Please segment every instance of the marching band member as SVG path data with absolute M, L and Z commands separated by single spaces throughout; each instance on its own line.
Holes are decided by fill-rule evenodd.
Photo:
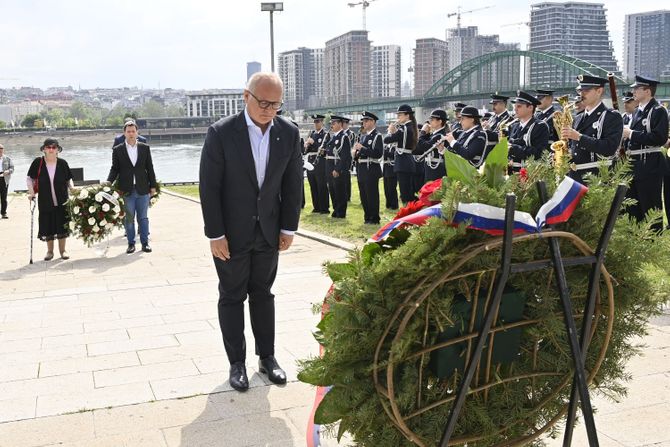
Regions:
M 345 218 L 347 209 L 346 190 L 346 177 L 344 173 L 350 169 L 351 163 L 351 151 L 350 140 L 343 128 L 343 122 L 346 118 L 336 115 L 331 115 L 331 128 L 332 136 L 326 146 L 326 171 L 328 182 L 328 189 L 331 195 L 331 199 L 333 206 L 332 218 Z
M 662 147 L 668 139 L 668 114 L 664 107 L 654 98 L 658 81 L 635 75 L 635 82 L 632 86 L 634 98 L 638 101 L 639 105 L 628 126 L 624 127 L 623 133 L 625 138 L 629 140 L 627 147 L 627 154 L 633 165 L 633 177 L 627 196 L 634 199 L 638 202 L 629 208 L 628 212 L 638 220 L 642 221 L 650 210 L 662 210 L 662 184 L 666 169 L 666 162 Z M 662 230 L 662 222 L 656 222 L 651 227 L 657 230 Z
M 383 143 L 381 134 L 376 129 L 376 124 L 378 117 L 370 112 L 365 111 L 362 115 L 362 127 L 360 140 L 353 145 L 354 158 L 356 165 L 357 180 L 358 184 L 361 202 L 364 212 L 364 223 L 378 225 L 380 222 L 379 207 L 379 180 L 382 175 L 382 170 L 380 164 L 380 160 L 383 156 Z
M 514 110 L 518 121 L 511 125 L 508 131 L 509 135 L 509 151 L 510 165 L 512 172 L 518 172 L 523 165 L 524 160 L 531 157 L 537 159 L 541 158 L 543 151 L 549 148 L 549 128 L 545 122 L 534 117 L 536 107 L 541 103 L 538 99 L 532 95 L 524 91 L 519 90 L 516 97 L 512 101 L 514 104 Z
M 385 205 L 386 209 L 394 210 L 398 210 L 398 201 L 397 176 L 394 169 L 396 149 L 395 144 L 385 144 L 383 148 L 383 159 L 382 164 L 384 192 L 385 198 Z
M 473 166 L 478 167 L 484 162 L 484 154 L 487 144 L 487 133 L 481 128 L 479 111 L 476 107 L 470 106 L 465 106 L 461 112 L 461 119 L 462 131 L 456 139 L 452 133 L 446 134 L 446 139 L 449 145 L 449 150 L 459 155 L 470 162 Z
M 342 117 L 344 118 L 343 124 L 343 128 L 350 141 L 350 147 L 352 147 L 356 140 L 356 135 L 354 131 L 349 127 L 350 123 L 350 118 L 346 117 Z M 346 197 L 347 202 L 351 202 L 351 172 L 353 168 L 353 160 L 352 164 L 346 172 L 344 172 L 345 179 Z
M 454 106 L 455 118 L 454 123 L 450 127 L 453 134 L 457 138 L 462 128 L 460 121 L 461 117 L 461 110 L 468 105 L 461 102 L 457 102 Z
M 398 119 L 396 123 L 389 125 L 387 133 L 383 141 L 386 144 L 394 143 L 397 145 L 395 158 L 394 171 L 396 173 L 400 189 L 400 198 L 404 205 L 416 199 L 413 186 L 413 178 L 415 171 L 415 162 L 412 153 L 417 141 L 417 126 L 414 111 L 409 105 L 405 104 L 399 106 L 396 113 Z
M 314 169 L 307 172 L 307 176 L 310 187 L 313 207 L 312 213 L 329 214 L 329 201 L 325 161 L 323 153 L 325 145 L 329 139 L 329 135 L 326 131 L 323 125 L 325 115 L 312 115 L 315 130 L 311 132 L 305 144 L 305 152 L 307 156 L 307 161 L 313 165 Z
M 558 109 L 553 105 L 554 99 L 554 90 L 537 89 L 536 92 L 536 98 L 540 101 L 535 114 L 535 118 L 544 122 L 547 126 L 549 130 L 549 145 L 559 139 L 553 124 L 553 115 Z
M 605 157 L 609 166 L 620 144 L 623 128 L 622 116 L 618 112 L 606 107 L 602 99 L 608 79 L 586 75 L 579 75 L 577 78 L 579 82 L 578 90 L 584 107 L 584 112 L 578 115 L 574 121 L 572 128 L 566 126 L 561 131 L 561 139 L 568 140 L 573 166 L 568 175 L 579 182 L 583 182 L 583 175 L 589 172 L 598 173 L 599 157 Z
M 428 123 L 424 125 L 420 132 L 414 154 L 418 156 L 417 161 L 423 161 L 424 177 L 426 182 L 432 181 L 444 177 L 446 173 L 443 156 L 439 152 L 437 148 L 438 144 L 442 141 L 448 130 L 447 115 L 445 110 L 437 109 L 432 112 Z
M 491 98 L 490 102 L 494 115 L 490 120 L 486 126 L 482 125 L 486 132 L 488 141 L 485 155 L 493 149 L 499 140 L 499 132 L 501 124 L 512 122 L 512 117 L 507 108 L 507 104 L 509 97 L 495 93 L 490 96 Z

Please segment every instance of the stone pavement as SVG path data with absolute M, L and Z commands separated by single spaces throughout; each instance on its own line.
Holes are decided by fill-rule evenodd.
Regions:
M 9 220 L 0 221 L 0 447 L 75 446 L 84 447 L 115 446 L 305 446 L 305 425 L 315 396 L 312 387 L 296 382 L 296 360 L 317 354 L 317 347 L 309 333 L 319 318 L 311 312 L 312 304 L 320 301 L 330 282 L 322 273 L 322 261 L 344 259 L 346 250 L 298 236 L 291 250 L 280 255 L 280 267 L 274 290 L 277 297 L 277 357 L 290 376 L 287 386 L 272 386 L 256 370 L 253 342 L 249 344 L 248 365 L 252 388 L 244 395 L 231 390 L 227 382 L 227 365 L 216 318 L 217 279 L 202 231 L 199 204 L 165 194 L 150 212 L 153 253 L 126 255 L 122 232 L 114 232 L 105 258 L 98 248 L 89 248 L 72 239 L 67 242 L 72 259 L 44 262 L 45 243 L 35 241 L 34 264 L 29 266 L 30 211 L 25 196 L 10 197 Z M 664 424 L 670 408 L 670 317 L 655 319 L 643 357 L 632 360 L 629 397 L 619 405 L 595 399 L 600 410 L 596 417 L 602 446 L 670 445 L 670 431 Z M 579 427 L 573 446 L 587 445 Z

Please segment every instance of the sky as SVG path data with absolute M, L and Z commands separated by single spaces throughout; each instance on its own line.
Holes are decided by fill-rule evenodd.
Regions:
M 269 13 L 260 11 L 260 1 L 236 0 L 67 0 L 0 0 L 0 88 L 68 86 L 86 88 L 106 87 L 181 88 L 189 90 L 212 88 L 242 88 L 246 81 L 246 61 L 260 61 L 265 71 L 270 69 L 270 36 Z M 529 21 L 531 0 L 473 0 L 469 1 L 427 0 L 372 0 L 367 11 L 367 27 L 373 45 L 402 45 L 403 82 L 410 79 L 411 50 L 417 38 L 437 37 L 445 40 L 445 29 L 456 26 L 456 17 L 447 18 L 447 14 L 462 6 L 462 11 L 493 6 L 468 14 L 462 13 L 461 26 L 479 26 L 479 34 L 500 34 L 500 42 L 520 42 L 523 50 L 528 42 L 528 27 L 517 23 Z M 322 48 L 329 39 L 362 27 L 362 6 L 348 7 L 348 3 L 362 0 L 284 0 L 284 11 L 274 14 L 275 54 L 301 47 Z M 607 10 L 609 29 L 619 66 L 622 70 L 623 25 L 626 14 L 657 9 L 642 2 L 633 3 L 628 0 L 603 1 Z

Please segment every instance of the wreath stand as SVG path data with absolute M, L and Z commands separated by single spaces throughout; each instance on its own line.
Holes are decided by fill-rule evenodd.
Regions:
M 411 291 L 391 319 L 377 346 L 373 366 L 373 380 L 387 415 L 408 440 L 419 446 L 425 446 L 426 442 L 409 428 L 408 420 L 437 406 L 451 402 L 452 406 L 438 446 L 443 447 L 473 443 L 483 438 L 476 435 L 453 437 L 457 422 L 467 396 L 476 393 L 487 397 L 488 389 L 502 382 L 491 379 L 492 355 L 495 336 L 506 330 L 534 324 L 538 321 L 495 324 L 499 317 L 501 301 L 510 275 L 552 269 L 555 280 L 570 349 L 570 356 L 574 370 L 565 376 L 554 396 L 571 382 L 570 398 L 567 408 L 557 414 L 542 427 L 532 427 L 531 433 L 516 439 L 509 439 L 495 446 L 522 446 L 539 437 L 567 414 L 563 446 L 571 446 L 577 406 L 581 407 L 590 447 L 599 446 L 588 387 L 603 361 L 612 331 L 613 309 L 613 289 L 612 280 L 604 265 L 604 259 L 613 229 L 628 187 L 622 184 L 618 186 L 595 251 L 574 234 L 547 228 L 542 233 L 514 236 L 513 232 L 516 197 L 512 194 L 507 194 L 505 210 L 505 228 L 502 238 L 474 247 L 441 276 L 430 284 L 421 283 Z M 393 350 L 384 348 L 399 342 L 412 316 L 434 290 L 448 281 L 461 280 L 479 274 L 474 291 L 474 301 L 468 334 L 427 347 L 425 334 L 423 349 L 404 358 L 395 357 Z M 403 415 L 396 399 L 394 369 L 400 362 L 419 361 L 423 365 L 425 357 L 437 350 L 467 344 L 463 371 L 459 380 L 454 373 L 453 388 L 456 392 L 445 399 L 421 407 L 422 397 L 420 390 L 417 399 L 420 409 Z M 579 338 L 564 267 L 589 265 L 590 271 Z M 533 239 L 547 241 L 551 259 L 512 264 L 512 244 Z M 460 268 L 480 253 L 502 246 L 500 266 L 488 272 L 460 272 Z M 606 321 L 605 339 L 594 364 L 587 377 L 585 365 L 589 345 L 601 317 Z M 490 285 L 484 306 L 485 310 L 481 326 L 475 327 L 475 310 L 484 273 L 491 273 Z M 569 241 L 581 252 L 582 256 L 562 258 L 559 244 L 560 238 Z M 600 283 L 601 277 L 607 291 L 608 315 L 600 316 Z M 530 374 L 520 375 L 504 380 L 534 380 L 538 377 L 556 375 L 549 372 L 534 371 Z M 541 202 L 546 203 L 548 198 L 545 182 L 538 182 L 537 186 Z M 481 371 L 485 371 L 485 384 L 480 384 Z M 419 374 L 419 391 L 422 386 L 423 377 Z M 397 326 L 397 331 L 390 341 L 392 330 Z M 481 356 L 488 357 L 485 362 L 481 362 Z M 502 427 L 501 434 L 510 427 Z M 532 355 L 537 356 L 537 345 Z

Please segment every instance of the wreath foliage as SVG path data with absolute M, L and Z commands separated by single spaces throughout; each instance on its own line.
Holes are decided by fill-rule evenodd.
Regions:
M 490 289 L 501 258 L 499 248 L 486 249 L 460 266 L 461 279 L 439 282 L 445 271 L 476 249 L 497 240 L 485 233 L 447 224 L 459 203 L 483 203 L 504 208 L 506 193 L 515 193 L 517 210 L 535 213 L 541 205 L 536 189 L 536 181 L 545 180 L 551 196 L 566 168 L 554 168 L 545 160 L 530 163 L 523 174 L 505 178 L 493 163 L 480 175 L 447 158 L 447 172 L 452 173 L 430 197 L 441 202 L 444 219 L 431 218 L 425 226 L 394 230 L 383 243 L 370 243 L 351 255 L 348 263 L 327 263 L 325 268 L 335 285 L 325 302 L 328 309 L 314 335 L 323 348 L 323 356 L 302 361 L 298 378 L 305 383 L 331 387 L 316 411 L 314 423 L 323 424 L 340 438 L 347 431 L 357 446 L 437 446 L 452 405 L 439 402 L 454 396 L 463 367 L 439 370 L 440 351 L 417 357 L 416 352 L 466 332 L 472 315 L 465 310 Z M 498 340 L 498 349 L 512 349 L 513 360 L 495 362 L 496 345 L 491 349 L 494 360 L 489 371 L 479 370 L 472 386 L 491 384 L 488 388 L 468 394 L 454 435 L 469 447 L 503 445 L 519 439 L 531 445 L 540 445 L 539 431 L 557 434 L 557 423 L 570 395 L 571 359 L 553 271 L 541 270 L 510 275 L 509 288 L 523 298 L 522 320 L 537 322 L 520 328 L 515 338 Z M 617 220 L 604 264 L 612 278 L 614 305 L 607 299 L 608 291 L 601 277 L 596 319 L 586 362 L 587 373 L 592 371 L 591 391 L 616 399 L 625 396 L 626 362 L 639 351 L 634 339 L 645 334 L 646 323 L 670 297 L 667 267 L 670 263 L 670 234 L 657 235 L 649 229 L 649 222 L 638 224 L 623 213 Z M 618 183 L 629 181 L 627 164 L 609 170 L 603 166 L 599 174 L 585 178 L 589 189 L 568 222 L 556 229 L 575 234 L 595 250 Z M 573 306 L 577 314 L 584 308 L 590 266 L 565 267 Z M 548 243 L 541 238 L 530 238 L 513 246 L 513 263 L 549 259 Z M 573 243 L 561 238 L 561 253 L 564 258 L 583 255 Z M 441 359 L 462 359 L 468 343 L 463 342 Z M 390 406 L 391 398 L 415 441 L 402 430 Z M 407 298 L 426 292 L 427 298 L 416 308 L 407 303 Z M 412 311 L 412 316 L 402 328 L 397 317 Z M 393 382 L 393 396 L 388 396 L 389 377 Z M 503 316 L 498 318 L 498 325 L 506 323 Z M 576 315 L 578 328 L 582 320 Z M 649 217 L 660 218 L 660 212 Z
M 67 209 L 71 217 L 69 227 L 72 234 L 85 242 L 88 247 L 101 241 L 110 234 L 115 227 L 122 227 L 125 212 L 123 197 L 116 188 L 102 185 L 94 185 L 81 188 L 76 194 L 72 195 L 66 204 Z

